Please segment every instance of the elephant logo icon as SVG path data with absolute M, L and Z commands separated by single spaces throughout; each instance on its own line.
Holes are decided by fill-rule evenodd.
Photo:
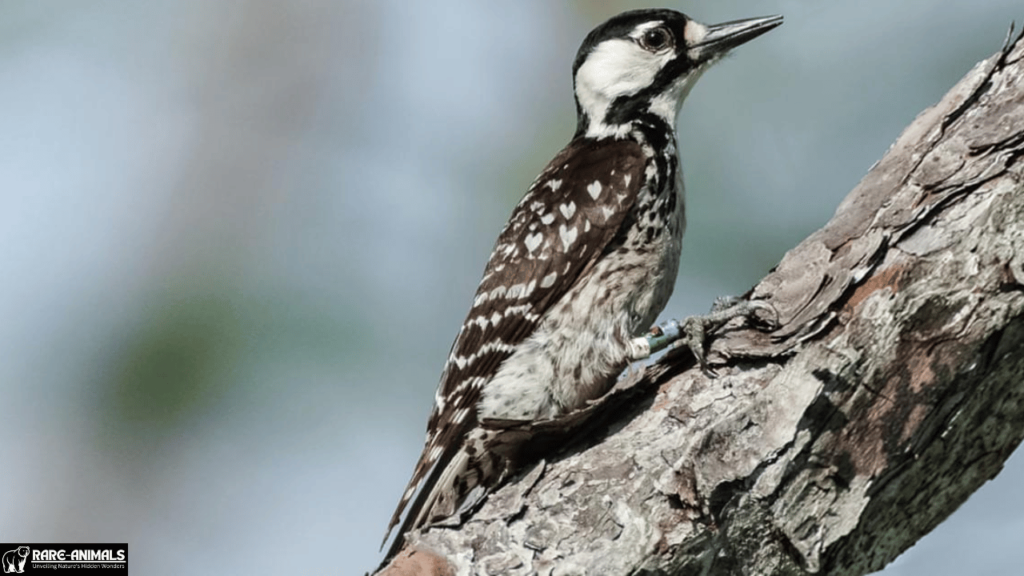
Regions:
M 28 546 L 21 546 L 14 550 L 10 550 L 3 554 L 2 561 L 3 571 L 5 574 L 16 573 L 23 573 L 29 554 L 30 550 Z

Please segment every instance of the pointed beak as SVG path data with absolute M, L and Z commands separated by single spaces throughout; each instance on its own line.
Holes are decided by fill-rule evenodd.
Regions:
M 689 49 L 696 60 L 704 61 L 713 60 L 722 56 L 732 49 L 757 37 L 782 24 L 784 18 L 780 15 L 753 18 L 727 22 L 706 27 L 706 33 L 693 45 Z

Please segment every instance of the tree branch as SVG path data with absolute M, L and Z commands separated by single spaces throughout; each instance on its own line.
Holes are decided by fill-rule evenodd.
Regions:
M 922 113 L 839 207 L 832 220 L 791 251 L 748 295 L 772 303 L 780 314 L 780 327 L 770 334 L 734 325 L 717 335 L 710 353 L 721 365 L 717 380 L 702 375 L 686 352 L 672 351 L 657 364 L 624 380 L 601 401 L 557 423 L 509 427 L 508 434 L 527 434 L 564 447 L 491 495 L 481 509 L 456 528 L 436 527 L 410 536 L 411 546 L 390 565 L 385 574 L 802 574 L 858 575 L 878 570 L 945 519 L 981 484 L 995 476 L 1024 435 L 1024 164 L 1024 45 L 1018 39 L 968 73 L 938 104 Z M 578 439 L 567 447 L 556 431 L 570 426 Z

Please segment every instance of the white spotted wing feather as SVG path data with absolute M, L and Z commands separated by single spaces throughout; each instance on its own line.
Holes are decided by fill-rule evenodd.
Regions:
M 412 502 L 399 535 L 430 520 L 439 501 L 447 502 L 442 513 L 450 513 L 469 489 L 494 480 L 493 463 L 482 462 L 479 447 L 467 441 L 480 418 L 482 392 L 543 323 L 547 315 L 595 265 L 606 251 L 625 240 L 627 221 L 644 180 L 646 158 L 640 145 L 631 140 L 577 140 L 561 151 L 538 178 L 516 208 L 499 237 L 485 269 L 471 309 L 453 345 L 443 373 L 429 421 L 424 450 L 390 524 L 389 531 L 398 523 L 404 508 Z M 510 417 L 517 414 L 515 406 L 506 411 L 491 406 L 486 416 Z M 523 409 L 523 419 L 546 416 Z M 505 381 L 517 374 L 504 374 Z

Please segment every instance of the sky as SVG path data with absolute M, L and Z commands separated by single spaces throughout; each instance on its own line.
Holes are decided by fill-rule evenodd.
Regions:
M 0 8 L 0 274 L 0 430 L 5 471 L 0 477 L 0 538 L 7 542 L 128 541 L 132 570 L 151 575 L 179 574 L 183 549 L 195 574 L 330 570 L 353 574 L 374 568 L 383 531 L 422 446 L 424 428 L 443 360 L 465 314 L 494 239 L 520 195 L 575 129 L 569 69 L 586 31 L 621 10 L 647 6 L 623 1 L 493 3 L 305 0 L 290 3 L 170 1 L 60 3 L 50 0 L 9 0 Z M 678 128 L 687 188 L 688 228 L 676 291 L 663 317 L 702 313 L 720 295 L 743 293 L 804 237 L 825 223 L 843 198 L 913 118 L 1001 44 L 1011 20 L 1023 17 L 1014 0 L 866 0 L 845 3 L 786 0 L 664 3 L 707 23 L 782 13 L 786 24 L 740 49 L 703 77 L 683 108 Z M 1024 560 L 1024 462 L 1018 453 L 952 517 L 883 571 L 882 575 L 1015 574 Z

